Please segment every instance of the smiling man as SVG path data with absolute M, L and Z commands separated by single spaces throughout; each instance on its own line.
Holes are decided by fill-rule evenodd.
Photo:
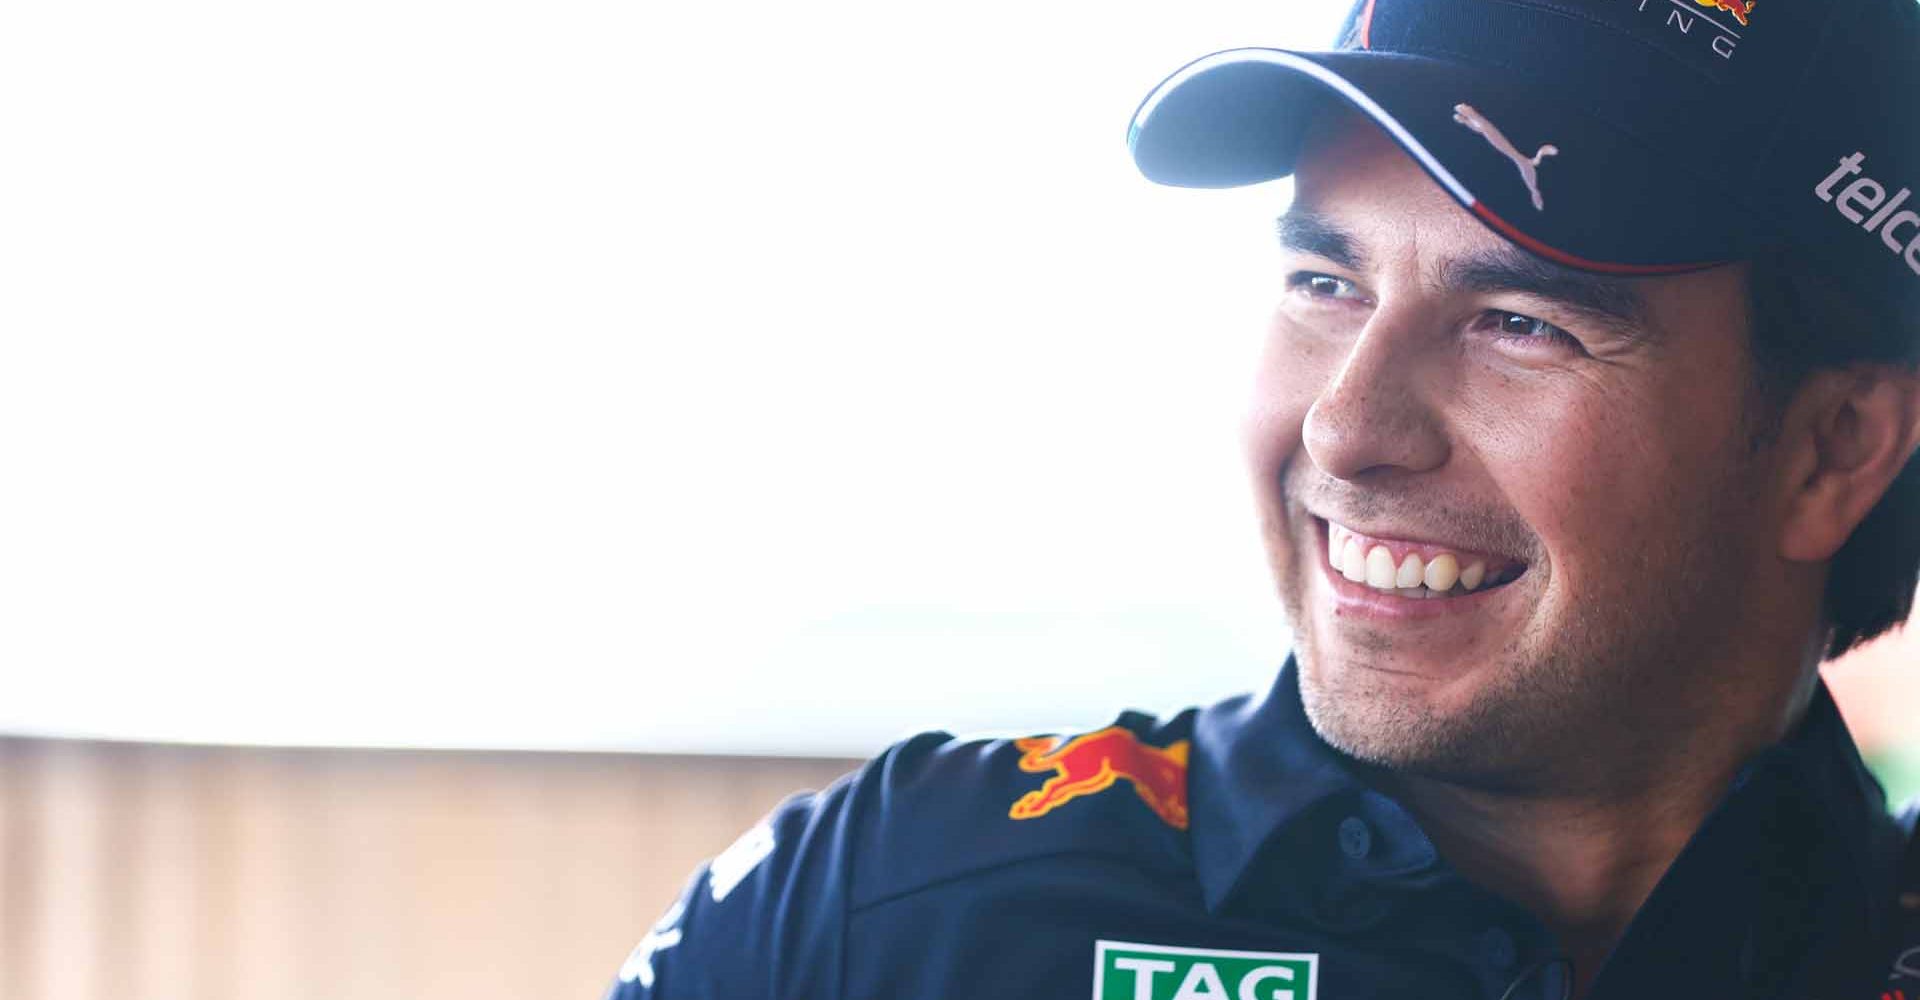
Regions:
M 1094 997 L 1139 1000 L 1334 1000 L 1347 997 L 1908 999 L 1920 879 L 1900 869 L 1911 820 L 1894 821 L 1817 675 L 1821 662 L 1906 620 L 1920 573 L 1920 213 L 1904 208 L 1920 175 L 1913 97 L 1920 92 L 1920 10 L 1909 0 L 1764 5 L 1653 0 L 1362 0 L 1333 53 L 1233 50 L 1188 65 L 1147 98 L 1128 137 L 1148 178 L 1193 187 L 1295 178 L 1295 200 L 1278 224 L 1277 302 L 1247 424 L 1250 466 L 1269 558 L 1297 646 L 1270 691 L 1159 720 L 1132 714 L 1091 733 L 965 743 L 937 733 L 901 744 L 827 792 L 795 798 L 701 872 L 624 968 L 615 997 Z
M 1592 976 L 1743 765 L 1807 717 L 1830 627 L 1821 619 L 1826 562 L 1912 453 L 1916 404 L 1911 377 L 1896 367 L 1810 377 L 1790 414 L 1765 398 L 1748 343 L 1750 265 L 1728 265 L 1665 278 L 1595 278 L 1530 258 L 1464 211 L 1379 131 L 1347 115 L 1328 115 L 1305 143 L 1294 210 L 1281 222 L 1284 285 L 1250 439 L 1272 560 L 1297 637 L 1300 693 L 1314 730 L 1408 807 L 1450 863 L 1545 920 L 1582 981 Z

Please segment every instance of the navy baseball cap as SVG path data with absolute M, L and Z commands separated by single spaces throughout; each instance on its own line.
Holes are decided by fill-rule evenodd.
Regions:
M 1130 124 L 1128 142 L 1138 168 L 1153 182 L 1192 187 L 1228 187 L 1290 175 L 1308 125 L 1329 102 L 1344 102 L 1375 122 L 1465 208 L 1512 242 L 1565 266 L 1616 275 L 1657 275 L 1695 270 L 1773 249 L 1792 249 L 1878 308 L 1920 309 L 1920 3 L 1913 0 L 1359 0 L 1331 52 L 1246 48 L 1206 55 L 1176 72 L 1146 97 Z

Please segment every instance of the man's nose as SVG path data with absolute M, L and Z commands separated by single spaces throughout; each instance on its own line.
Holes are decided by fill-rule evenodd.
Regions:
M 1353 341 L 1344 361 L 1323 387 L 1306 415 L 1302 431 L 1305 448 L 1313 462 L 1328 475 L 1347 481 L 1390 471 L 1423 472 L 1442 466 L 1450 454 L 1443 421 L 1432 402 L 1445 367 L 1437 345 L 1422 331 L 1417 317 L 1375 311 Z

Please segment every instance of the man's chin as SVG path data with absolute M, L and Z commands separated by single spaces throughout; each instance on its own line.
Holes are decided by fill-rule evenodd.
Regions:
M 1468 709 L 1476 691 L 1489 683 L 1496 667 L 1483 656 L 1435 655 L 1438 651 L 1413 650 L 1400 646 L 1376 649 L 1344 642 L 1322 643 L 1302 645 L 1301 668 L 1303 688 L 1310 684 L 1329 694 L 1387 704 L 1406 703 L 1411 711 L 1416 705 L 1423 714 L 1448 715 Z
M 1481 774 L 1510 765 L 1502 751 L 1504 726 L 1484 708 L 1488 700 L 1475 694 L 1488 680 L 1484 673 L 1450 664 L 1375 663 L 1364 652 L 1351 657 L 1303 653 L 1299 661 L 1301 694 L 1306 716 L 1321 739 L 1349 756 L 1375 766 L 1422 773 Z

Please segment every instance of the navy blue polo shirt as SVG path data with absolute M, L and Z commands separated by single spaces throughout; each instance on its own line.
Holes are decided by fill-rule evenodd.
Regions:
M 691 1000 L 1113 998 L 1127 1000 L 1345 1000 L 1365 997 L 1560 998 L 1571 982 L 1552 933 L 1527 912 L 1466 880 L 1443 859 L 1412 816 L 1315 735 L 1305 717 L 1291 658 L 1265 697 L 1242 696 L 1163 720 L 1128 712 L 1109 727 L 1068 737 L 964 741 L 936 732 L 900 743 L 824 791 L 793 797 L 698 873 L 621 969 L 608 1000 Z M 1593 1000 L 1687 997 L 1874 998 L 1880 995 L 1901 837 L 1824 687 L 1793 734 L 1748 763 L 1641 908 L 1593 985 Z

